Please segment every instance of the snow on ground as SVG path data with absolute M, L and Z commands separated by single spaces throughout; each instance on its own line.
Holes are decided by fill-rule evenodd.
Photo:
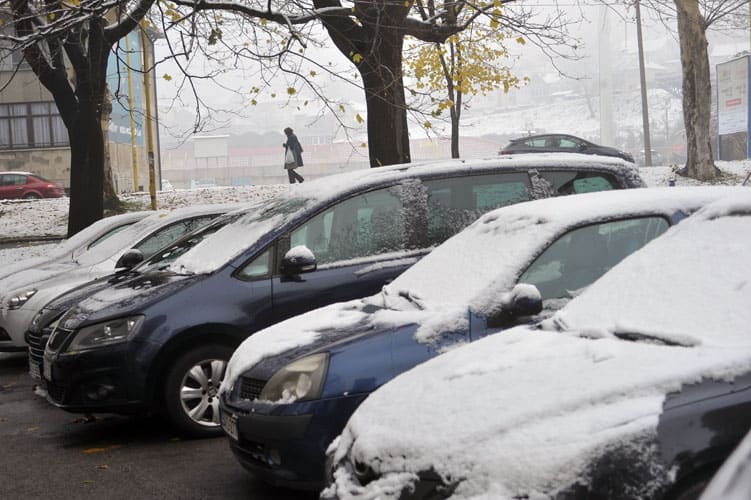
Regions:
M 47 236 L 64 236 L 67 224 L 68 198 L 27 201 L 16 201 L 0 200 L 0 241 L 16 238 L 31 238 Z M 198 204 L 243 202 L 265 198 L 288 190 L 290 186 L 281 184 L 232 187 L 219 187 L 187 190 L 159 191 L 157 202 L 159 208 L 171 209 Z M 676 175 L 670 166 L 640 167 L 640 174 L 649 187 L 669 186 L 669 179 L 675 179 L 675 186 L 703 184 L 697 181 Z M 0 249 L 0 265 L 45 255 L 52 248 L 48 245 L 26 245 L 20 247 Z M 717 165 L 726 175 L 715 183 L 732 185 L 740 184 L 751 171 L 751 160 L 731 162 L 716 161 Z M 149 208 L 149 193 L 135 193 L 121 196 L 122 201 L 132 203 L 133 210 Z

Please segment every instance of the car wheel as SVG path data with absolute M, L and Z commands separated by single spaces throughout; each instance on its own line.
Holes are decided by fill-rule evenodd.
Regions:
M 40 199 L 41 197 L 41 196 L 35 193 L 31 192 L 32 193 L 27 193 L 27 194 L 23 196 L 23 199 L 31 200 L 34 199 Z
M 182 432 L 194 437 L 206 437 L 222 435 L 219 418 L 219 404 L 218 391 L 224 376 L 227 363 L 233 351 L 229 347 L 218 345 L 211 345 L 188 351 L 175 360 L 168 372 L 164 387 L 164 407 L 167 418 Z

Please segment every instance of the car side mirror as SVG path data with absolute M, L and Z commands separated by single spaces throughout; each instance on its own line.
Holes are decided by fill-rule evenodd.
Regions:
M 115 266 L 116 270 L 117 269 L 123 268 L 127 270 L 131 269 L 137 265 L 144 261 L 144 254 L 138 249 L 133 248 L 126 251 L 118 260 Z
M 283 257 L 280 267 L 280 272 L 285 275 L 295 275 L 315 271 L 317 268 L 317 261 L 315 256 L 309 248 L 303 245 L 299 245 L 290 249 Z
M 502 296 L 499 310 L 488 318 L 488 327 L 502 327 L 507 326 L 522 317 L 538 315 L 542 310 L 542 298 L 540 293 L 536 286 L 528 284 L 519 283 L 509 292 Z

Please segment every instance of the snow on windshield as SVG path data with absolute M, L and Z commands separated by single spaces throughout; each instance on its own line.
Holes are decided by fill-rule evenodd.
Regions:
M 600 192 L 521 203 L 501 208 L 484 215 L 478 221 L 437 248 L 391 283 L 386 289 L 394 296 L 406 291 L 421 300 L 426 308 L 436 310 L 443 309 L 458 304 L 466 305 L 471 303 L 478 313 L 484 308 L 496 306 L 501 293 L 507 292 L 520 272 L 553 237 L 568 227 L 609 214 L 615 217 L 651 213 L 657 210 L 668 213 L 695 207 L 742 188 L 717 187 L 713 188 L 700 187 L 679 189 L 659 188 L 644 190 L 627 190 Z
M 545 498 L 575 482 L 588 483 L 591 462 L 614 448 L 628 449 L 646 458 L 654 449 L 651 445 L 667 394 L 705 378 L 728 380 L 747 371 L 751 361 L 751 340 L 747 334 L 751 316 L 751 266 L 747 265 L 751 236 L 751 216 L 717 217 L 742 208 L 751 215 L 751 201 L 747 198 L 721 202 L 688 219 L 619 264 L 559 313 L 571 327 L 600 325 L 607 330 L 627 318 L 628 324 L 654 334 L 665 334 L 668 343 L 676 333 L 689 334 L 701 341 L 687 348 L 653 340 L 626 340 L 606 334 L 594 339 L 571 332 L 542 331 L 521 327 L 488 337 L 424 363 L 380 388 L 360 405 L 333 449 L 335 459 L 370 465 L 378 477 L 365 487 L 355 486 L 345 468 L 337 469 L 334 484 L 321 497 L 337 493 L 340 498 L 373 498 L 410 487 L 419 473 L 431 470 L 449 482 L 459 480 L 452 497 Z M 659 472 L 668 479 L 669 471 Z

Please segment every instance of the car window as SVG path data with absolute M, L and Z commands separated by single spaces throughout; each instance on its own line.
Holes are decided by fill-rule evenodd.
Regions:
M 559 147 L 563 148 L 572 149 L 577 149 L 579 145 L 576 141 L 566 138 L 560 138 L 559 143 Z
M 291 246 L 305 245 L 313 252 L 319 265 L 332 263 L 398 251 L 406 249 L 402 204 L 397 188 L 386 188 L 352 197 L 319 214 L 291 233 Z
M 142 252 L 146 259 L 156 253 L 161 248 L 174 242 L 183 236 L 203 226 L 211 220 L 215 218 L 216 214 L 212 214 L 180 221 L 164 227 L 153 233 L 139 243 L 134 247 Z
M 546 146 L 546 139 L 542 138 L 538 138 L 536 139 L 531 139 L 524 141 L 524 145 L 528 146 L 529 147 L 536 147 L 541 148 Z
M 552 184 L 553 188 L 559 195 L 563 195 L 615 189 L 618 185 L 613 178 L 608 174 L 596 172 L 556 171 L 544 171 L 539 174 Z
M 668 222 L 663 217 L 644 217 L 584 226 L 570 231 L 556 240 L 541 254 L 535 260 L 519 278 L 520 283 L 534 284 L 539 289 L 543 299 L 571 297 L 578 290 L 590 284 L 627 256 L 637 250 L 669 228 Z
M 428 198 L 428 246 L 439 244 L 466 227 L 484 213 L 499 207 L 531 199 L 529 176 L 525 173 L 507 173 L 503 174 L 468 176 L 436 180 L 425 181 Z
M 9 184 L 9 176 L 7 175 L 0 175 L 0 186 L 10 185 Z
M 0 177 L 0 185 L 10 186 L 17 185 L 23 185 L 27 183 L 27 176 L 23 175 L 13 174 L 7 174 Z
M 234 275 L 243 280 L 252 280 L 267 277 L 271 274 L 271 253 L 270 249 L 268 249 L 244 266 Z
M 129 222 L 111 229 L 107 232 L 99 237 L 86 248 L 89 249 L 97 245 L 111 236 L 121 231 L 134 223 L 135 221 Z

